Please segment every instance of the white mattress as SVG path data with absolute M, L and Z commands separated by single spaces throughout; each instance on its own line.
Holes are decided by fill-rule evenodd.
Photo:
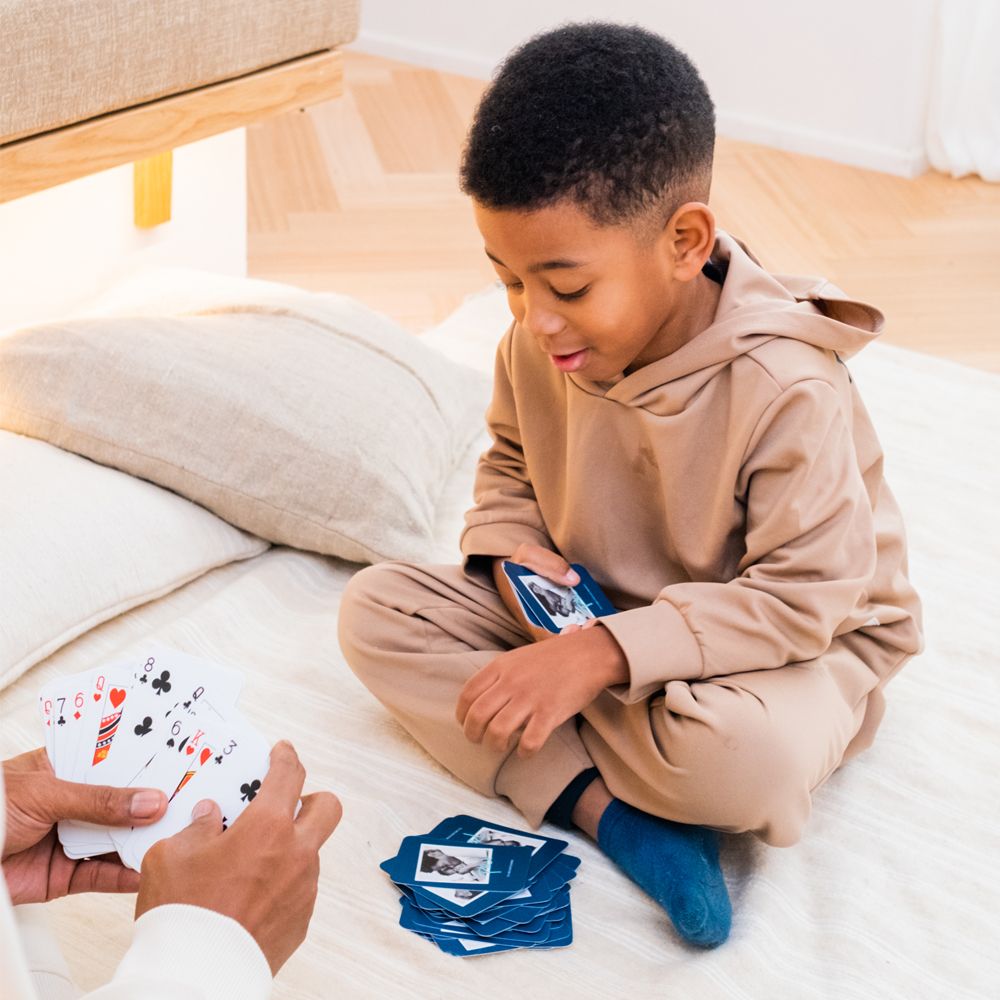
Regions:
M 748 835 L 725 838 L 723 860 L 736 911 L 731 941 L 713 953 L 695 953 L 677 944 L 664 915 L 581 835 L 569 838 L 583 863 L 571 895 L 576 942 L 561 952 L 518 952 L 474 959 L 452 958 L 398 927 L 398 893 L 377 867 L 408 834 L 423 832 L 447 815 L 462 811 L 515 826 L 521 819 L 511 806 L 473 794 L 428 758 L 367 693 L 343 662 L 336 640 L 336 614 L 352 565 L 283 548 L 222 568 L 87 633 L 41 663 L 0 696 L 0 752 L 5 758 L 41 742 L 33 698 L 43 683 L 57 674 L 77 671 L 150 637 L 240 667 L 248 675 L 240 706 L 269 738 L 292 737 L 309 770 L 311 788 L 330 787 L 344 800 L 344 821 L 324 850 L 320 895 L 308 940 L 278 976 L 275 997 L 568 997 L 789 998 L 948 998 L 998 997 L 998 955 L 1000 696 L 995 644 L 1000 605 L 995 579 L 1000 554 L 994 520 L 1000 497 L 995 441 L 1000 437 L 1000 378 L 877 344 L 850 364 L 887 449 L 887 473 L 909 524 L 912 575 L 925 601 L 928 649 L 888 687 L 888 713 L 875 746 L 838 773 L 820 790 L 805 838 L 792 849 L 767 849 Z M 129 941 L 132 899 L 92 896 L 64 899 L 50 906 L 71 967 L 86 988 L 104 981 Z M 427 339 L 448 352 L 489 370 L 493 346 L 506 325 L 501 297 L 493 293 L 469 303 Z M 470 499 L 473 452 L 441 503 L 440 558 L 456 558 L 461 514 Z

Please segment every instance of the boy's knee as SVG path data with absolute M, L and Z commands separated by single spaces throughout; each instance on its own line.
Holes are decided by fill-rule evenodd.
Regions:
M 341 599 L 341 617 L 346 609 L 349 612 L 357 606 L 363 606 L 377 602 L 377 596 L 380 592 L 379 581 L 385 576 L 381 564 L 367 566 L 352 575 L 344 589 Z
M 796 732 L 775 724 L 763 703 L 742 691 L 738 701 L 711 726 L 665 713 L 671 733 L 664 742 L 674 774 L 685 774 L 692 785 L 692 793 L 704 801 L 705 824 L 733 831 L 752 831 L 771 846 L 790 846 L 798 841 L 811 810 L 809 752 Z
M 392 613 L 391 595 L 398 584 L 401 563 L 381 563 L 368 566 L 355 573 L 348 582 L 342 594 L 338 614 L 338 637 L 342 649 L 352 667 L 360 660 L 376 634 L 384 634 L 385 616 Z

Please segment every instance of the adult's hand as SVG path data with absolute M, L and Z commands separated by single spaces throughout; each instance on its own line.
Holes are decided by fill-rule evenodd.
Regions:
M 64 781 L 55 777 L 44 748 L 38 748 L 2 763 L 6 792 L 6 838 L 2 848 L 2 869 L 14 904 L 48 901 L 68 894 L 91 891 L 114 892 L 135 892 L 139 884 L 138 875 L 110 856 L 91 860 L 75 861 L 66 857 L 58 841 L 54 827 L 59 820 L 78 820 L 111 827 L 143 826 L 160 819 L 166 808 L 166 796 L 159 790 L 86 785 Z
M 254 937 L 275 974 L 304 940 L 318 893 L 319 850 L 339 823 L 342 812 L 340 801 L 329 791 L 302 796 L 302 809 L 294 816 L 306 774 L 291 744 L 283 740 L 272 749 L 270 768 L 251 804 L 225 832 L 218 804 L 204 799 L 193 807 L 194 821 L 180 833 L 154 844 L 144 856 L 135 918 L 157 906 L 173 903 L 196 905 L 234 918 Z
M 558 553 L 532 543 L 521 543 L 508 560 L 533 570 L 538 575 L 559 585 L 572 587 L 580 582 L 577 574 L 571 568 L 569 563 Z M 503 558 L 494 558 L 493 563 L 493 578 L 501 598 L 508 609 L 521 624 L 527 634 L 537 641 L 553 638 L 553 633 L 534 625 L 525 618 L 512 586 L 502 569 Z

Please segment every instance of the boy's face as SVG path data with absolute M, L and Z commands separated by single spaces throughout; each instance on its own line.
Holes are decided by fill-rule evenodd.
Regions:
M 679 233 L 674 225 L 677 215 L 661 230 L 650 235 L 628 225 L 598 226 L 575 204 L 566 200 L 532 211 L 490 209 L 474 202 L 476 221 L 484 240 L 485 250 L 506 287 L 511 313 L 561 372 L 577 372 L 594 381 L 607 381 L 670 354 L 707 326 L 705 294 L 694 280 L 714 243 L 714 229 L 708 209 L 703 209 L 708 230 L 697 245 L 690 234 Z M 696 246 L 708 247 L 699 257 Z

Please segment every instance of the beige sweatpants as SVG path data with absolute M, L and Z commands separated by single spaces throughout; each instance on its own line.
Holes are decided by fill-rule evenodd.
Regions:
M 356 573 L 345 591 L 339 616 L 340 643 L 350 667 L 420 745 L 455 775 L 486 796 L 507 796 L 534 827 L 571 780 L 584 769 L 596 766 L 612 794 L 643 811 L 683 823 L 703 825 L 730 832 L 751 831 L 769 845 L 786 846 L 797 842 L 811 810 L 811 795 L 843 761 L 869 745 L 885 708 L 875 675 L 850 648 L 849 636 L 838 640 L 817 660 L 700 681 L 670 681 L 659 695 L 630 705 L 605 692 L 576 718 L 561 725 L 537 754 L 527 759 L 468 742 L 455 718 L 456 701 L 465 682 L 500 653 L 531 641 L 489 582 L 466 575 L 459 566 L 420 566 L 387 561 Z

